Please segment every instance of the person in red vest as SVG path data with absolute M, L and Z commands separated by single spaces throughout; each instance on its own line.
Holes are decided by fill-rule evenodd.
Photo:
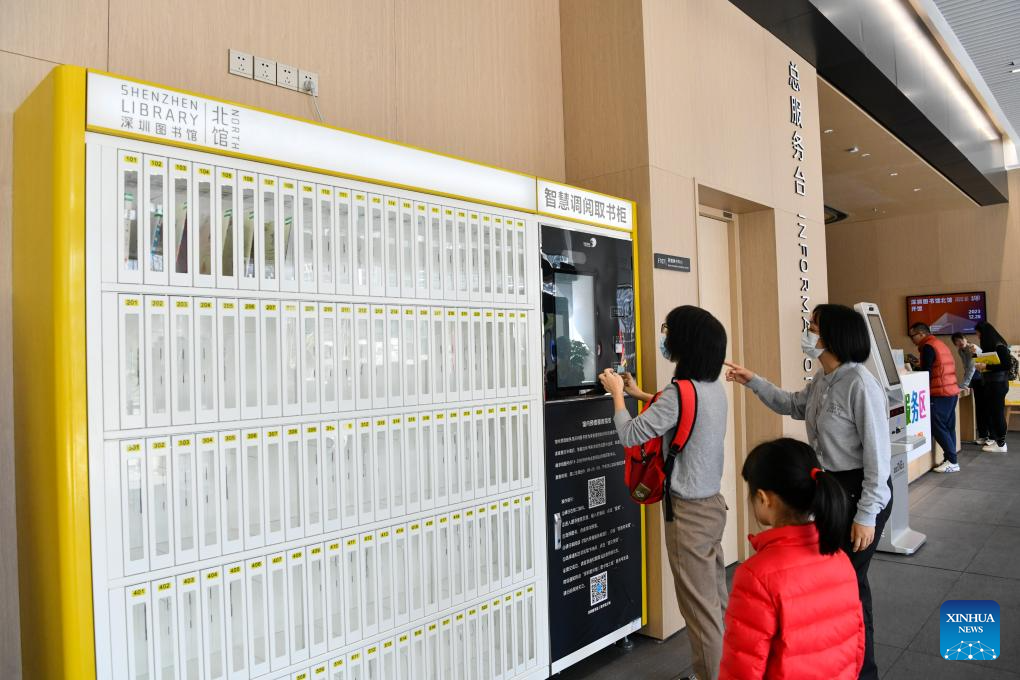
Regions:
M 720 680 L 857 680 L 865 653 L 865 630 L 855 571 L 842 547 L 845 541 L 848 498 L 836 476 L 822 469 L 815 453 L 808 444 L 785 437 L 758 445 L 746 458 L 741 475 L 747 483 L 755 518 L 769 529 L 748 537 L 756 553 L 737 568 L 726 614 Z
M 919 350 L 920 360 L 913 365 L 916 370 L 928 371 L 930 387 L 929 409 L 932 433 L 935 440 L 943 450 L 946 459 L 933 470 L 939 473 L 951 473 L 961 471 L 957 459 L 957 443 L 955 421 L 955 411 L 960 389 L 957 383 L 955 362 L 948 347 L 931 333 L 929 326 L 923 323 L 914 323 L 907 333 Z

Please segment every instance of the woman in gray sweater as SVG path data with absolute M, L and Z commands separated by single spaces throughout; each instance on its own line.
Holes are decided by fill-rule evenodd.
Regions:
M 668 501 L 676 519 L 665 526 L 666 545 L 680 611 L 687 622 L 695 672 L 698 680 L 715 680 L 718 676 L 722 650 L 723 614 L 728 595 L 725 573 L 725 563 L 721 542 L 728 509 L 720 490 L 724 461 L 724 442 L 728 408 L 725 390 L 719 379 L 726 352 L 727 340 L 725 327 L 708 312 L 693 305 L 672 309 L 660 329 L 660 351 L 666 359 L 675 363 L 674 378 L 691 380 L 698 396 L 695 423 L 685 448 L 677 457 L 670 477 Z M 663 389 L 660 397 L 639 416 L 631 417 L 624 403 L 624 393 L 645 402 L 653 397 L 639 390 L 629 375 L 625 379 L 609 369 L 600 375 L 600 380 L 614 400 L 616 428 L 623 446 L 635 446 L 663 436 L 666 451 L 675 434 L 679 412 L 677 388 L 670 384 Z
M 878 679 L 874 655 L 872 605 L 867 573 L 876 545 L 891 511 L 890 449 L 887 396 L 875 377 L 862 364 L 870 356 L 870 339 L 863 317 L 851 308 L 842 305 L 822 304 L 814 309 L 809 328 L 802 339 L 802 351 L 821 363 L 822 369 L 800 392 L 786 392 L 746 368 L 729 363 L 726 379 L 749 387 L 766 406 L 777 413 L 805 421 L 808 438 L 824 468 L 840 482 L 848 494 L 851 515 L 847 519 L 847 538 L 844 547 L 856 571 L 865 625 L 865 657 L 860 678 Z

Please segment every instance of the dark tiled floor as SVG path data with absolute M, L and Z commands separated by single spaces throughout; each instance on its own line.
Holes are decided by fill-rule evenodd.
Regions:
M 928 535 L 927 542 L 913 557 L 877 553 L 869 574 L 875 606 L 877 661 L 884 680 L 1020 680 L 1020 434 L 1009 435 L 1010 454 L 986 454 L 969 445 L 960 455 L 961 473 L 946 475 L 927 473 L 910 486 L 911 527 Z M 632 637 L 636 645 L 629 653 L 615 647 L 603 651 L 557 676 L 563 680 L 605 680 L 623 678 L 638 680 L 670 680 L 691 673 L 691 658 L 685 630 L 662 643 L 637 635 Z M 949 662 L 939 657 L 939 606 L 948 599 L 992 599 L 1000 603 L 1002 656 L 995 661 Z

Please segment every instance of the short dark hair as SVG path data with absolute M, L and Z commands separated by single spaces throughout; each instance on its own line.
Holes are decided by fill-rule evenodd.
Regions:
M 957 340 L 965 340 L 965 337 L 963 333 L 958 332 L 954 332 L 951 336 L 951 340 L 954 342 Z
M 908 334 L 911 335 L 918 332 L 922 332 L 927 335 L 931 335 L 931 329 L 926 323 L 918 322 L 911 325 L 908 330 Z
M 813 316 L 826 350 L 842 363 L 849 362 L 862 363 L 870 357 L 871 343 L 864 317 L 853 309 L 844 305 L 832 304 L 820 304 L 814 308 Z
M 725 358 L 727 345 L 727 336 L 725 328 L 711 313 L 699 307 L 687 305 L 671 309 L 665 320 L 667 331 L 665 344 L 671 360 L 675 362 L 674 376 L 678 379 L 688 379 L 711 382 L 719 378 Z

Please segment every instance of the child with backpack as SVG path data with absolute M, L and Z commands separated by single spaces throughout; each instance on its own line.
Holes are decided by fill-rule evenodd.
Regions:
M 757 552 L 736 569 L 728 607 L 720 677 L 725 680 L 788 679 L 856 680 L 864 660 L 865 632 L 855 570 L 841 548 L 847 535 L 847 494 L 833 475 L 821 469 L 815 452 L 808 444 L 786 437 L 760 444 L 747 456 L 741 475 L 747 483 L 755 516 L 761 524 L 772 528 L 748 537 Z
M 598 376 L 614 402 L 614 420 L 622 445 L 635 448 L 662 437 L 655 456 L 674 448 L 665 467 L 657 467 L 659 484 L 651 483 L 646 495 L 632 494 L 637 502 L 648 502 L 660 496 L 667 521 L 665 527 L 666 545 L 679 607 L 687 623 L 696 677 L 700 680 L 715 680 L 718 676 L 723 634 L 723 613 L 727 597 L 725 565 L 721 541 L 726 521 L 727 506 L 720 491 L 724 462 L 724 442 L 728 408 L 725 388 L 719 380 L 726 351 L 726 330 L 708 311 L 692 306 L 673 308 L 660 328 L 659 348 L 664 358 L 675 363 L 674 378 L 641 414 L 633 418 L 625 407 L 624 393 L 646 401 L 651 398 L 609 368 Z M 678 422 L 683 424 L 683 437 L 677 438 Z

